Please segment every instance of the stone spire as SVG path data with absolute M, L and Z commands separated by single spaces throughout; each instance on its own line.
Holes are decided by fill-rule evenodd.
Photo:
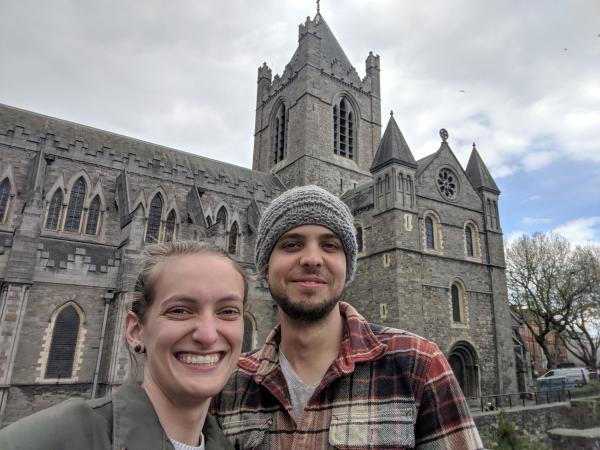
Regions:
M 500 192 L 494 180 L 478 152 L 475 143 L 473 143 L 473 148 L 466 170 L 466 175 L 473 185 L 478 190 L 484 189 L 499 195 Z
M 417 164 L 408 145 L 405 140 L 394 118 L 392 110 L 386 129 L 377 149 L 370 171 L 373 173 L 390 164 L 395 163 L 417 169 Z

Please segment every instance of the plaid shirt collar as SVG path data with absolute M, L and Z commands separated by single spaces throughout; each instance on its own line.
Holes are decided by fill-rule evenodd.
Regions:
M 381 355 L 387 350 L 387 345 L 381 342 L 373 333 L 368 323 L 350 304 L 339 301 L 339 310 L 344 320 L 344 326 L 345 330 L 339 355 L 332 365 L 333 373 L 326 375 L 329 380 L 354 371 L 355 363 L 377 359 Z M 254 374 L 254 380 L 258 385 L 277 376 L 277 368 L 279 370 L 278 349 L 281 338 L 281 325 L 277 325 L 269 334 L 263 347 L 256 353 L 247 357 L 242 357 L 238 363 L 239 368 Z

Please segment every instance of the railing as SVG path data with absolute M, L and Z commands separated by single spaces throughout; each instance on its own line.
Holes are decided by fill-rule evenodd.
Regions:
M 596 384 L 592 385 L 589 384 L 583 387 L 571 389 L 557 389 L 508 394 L 494 395 L 488 395 L 480 397 L 472 397 L 467 399 L 471 411 L 492 411 L 501 408 L 523 407 L 560 402 L 570 401 L 577 398 L 600 395 L 600 385 Z

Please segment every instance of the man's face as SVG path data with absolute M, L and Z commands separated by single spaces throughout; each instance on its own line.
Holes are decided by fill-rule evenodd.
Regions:
M 268 268 L 268 284 L 273 298 L 287 316 L 293 319 L 310 322 L 318 321 L 327 315 L 339 301 L 346 280 L 346 256 L 340 239 L 328 228 L 318 225 L 304 225 L 289 230 L 277 242 L 270 256 Z

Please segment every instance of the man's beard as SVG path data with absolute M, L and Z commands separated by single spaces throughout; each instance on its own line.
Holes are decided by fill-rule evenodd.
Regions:
M 269 286 L 270 293 L 273 299 L 283 312 L 292 319 L 302 322 L 311 323 L 318 322 L 330 313 L 337 304 L 341 298 L 341 295 L 335 298 L 328 299 L 317 304 L 310 303 L 310 301 L 305 302 L 301 301 L 293 301 L 288 297 L 284 295 L 280 296 L 273 292 Z

